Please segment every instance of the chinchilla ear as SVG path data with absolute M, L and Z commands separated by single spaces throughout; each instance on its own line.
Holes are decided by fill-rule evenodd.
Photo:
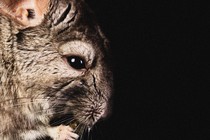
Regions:
M 49 0 L 1 0 L 0 3 L 0 12 L 10 16 L 14 21 L 16 21 L 26 27 L 29 27 L 39 25 L 42 21 L 46 12 L 47 12 L 48 7 L 49 3 Z
M 64 29 L 64 28 L 69 26 L 70 25 L 72 20 L 74 20 L 75 17 L 79 11 L 79 5 L 81 4 L 81 0 L 50 0 L 49 10 L 47 16 L 47 20 L 49 20 L 51 25 L 49 26 L 53 27 L 53 29 L 58 31 L 59 30 Z

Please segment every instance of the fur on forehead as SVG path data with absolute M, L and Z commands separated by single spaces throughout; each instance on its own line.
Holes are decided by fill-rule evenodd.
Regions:
M 53 36 L 55 36 L 54 41 L 56 42 L 60 42 L 64 41 L 64 42 L 72 40 L 80 40 L 86 42 L 87 42 L 96 46 L 99 46 L 107 48 L 109 45 L 109 43 L 98 24 L 94 14 L 83 0 L 54 0 L 54 1 L 50 3 L 49 10 L 46 16 L 46 20 L 48 20 L 43 24 L 46 25 L 45 23 L 50 23 L 48 24 L 52 32 Z

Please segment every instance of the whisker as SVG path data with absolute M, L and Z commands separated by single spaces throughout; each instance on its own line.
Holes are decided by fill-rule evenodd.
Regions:
M 82 125 L 80 129 L 79 133 L 81 137 L 80 136 L 80 140 L 82 140 L 83 137 L 85 133 L 85 130 L 86 126 Z
M 14 98 L 3 100 L 0 101 L 0 103 L 9 101 L 14 100 L 25 100 L 23 99 L 30 100 L 46 100 L 46 98 L 36 97 L 32 96 L 34 97 L 22 97 Z M 39 95 L 38 94 L 38 96 L 39 96 Z
M 87 128 L 87 131 L 88 137 L 86 138 L 90 139 L 90 130 L 91 132 L 90 128 Z
M 45 101 L 48 99 L 40 99 L 42 98 L 38 99 L 31 99 L 33 100 L 24 98 L 19 98 L 19 101 L 17 101 L 21 103 L 16 104 L 18 103 L 14 104 L 10 103 L 6 103 L 6 102 L 10 102 L 15 99 L 10 99 L 3 101 L 0 102 L 0 107 L 5 107 L 6 106 L 8 108 L 16 107 L 25 105 L 33 103 L 36 103 L 38 101 Z
M 82 140 L 83 136 L 84 133 L 79 132 L 80 138 L 80 140 Z
M 100 128 L 100 126 L 99 128 L 96 124 L 94 127 L 95 127 L 95 131 L 99 133 L 100 137 L 104 138 L 103 137 L 103 134 Z
M 76 126 L 75 131 L 78 131 L 79 134 L 80 130 L 79 129 L 82 124 L 80 122 L 77 127 Z
M 67 122 L 70 122 L 70 123 L 76 119 L 73 119 L 73 117 L 69 117 L 69 118 L 62 118 L 54 121 L 53 123 L 51 123 L 51 125 L 61 124 L 67 121 Z M 58 113 L 62 113 L 62 112 L 58 112 Z M 56 112 L 57 113 L 57 112 Z
M 11 104 L 6 106 L 6 108 L 19 107 L 31 104 L 35 102 L 35 101 L 31 102 L 22 102 L 18 104 Z

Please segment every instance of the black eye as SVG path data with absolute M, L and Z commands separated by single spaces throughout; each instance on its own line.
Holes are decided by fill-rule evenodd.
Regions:
M 84 69 L 85 67 L 85 62 L 81 57 L 75 56 L 69 56 L 68 58 L 67 56 L 67 61 L 71 67 L 75 68 L 76 69 Z

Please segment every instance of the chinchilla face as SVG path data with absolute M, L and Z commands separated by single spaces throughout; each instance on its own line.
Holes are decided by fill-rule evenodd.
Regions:
M 80 127 L 92 127 L 101 117 L 106 116 L 112 87 L 112 75 L 109 64 L 109 51 L 107 39 L 105 38 L 98 25 L 95 21 L 92 13 L 83 1 L 69 0 L 54 0 L 50 2 L 49 12 L 45 16 L 45 20 L 38 26 L 15 31 L 11 40 L 11 46 L 2 50 L 2 71 L 1 77 L 2 87 L 7 86 L 7 90 L 2 88 L 2 95 L 6 92 L 10 91 L 10 98 L 15 96 L 13 103 L 22 104 L 19 108 L 23 114 L 32 120 L 40 119 L 49 121 L 50 125 L 57 125 L 65 123 L 69 124 L 73 121 L 79 124 Z

